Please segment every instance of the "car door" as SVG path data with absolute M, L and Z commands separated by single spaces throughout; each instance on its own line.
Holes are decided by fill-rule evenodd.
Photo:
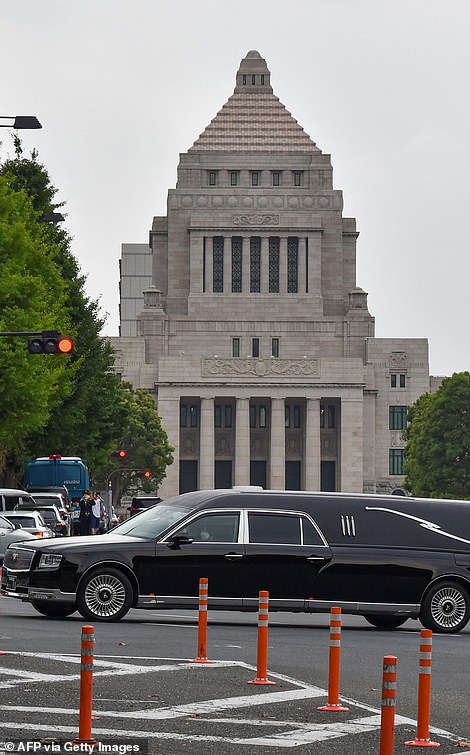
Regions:
M 247 541 L 245 547 L 244 572 L 244 606 L 255 606 L 259 598 L 259 591 L 266 589 L 269 593 L 270 604 L 281 608 L 304 609 L 305 601 L 315 597 L 315 583 L 320 570 L 331 560 L 331 551 L 325 539 L 312 519 L 302 512 L 293 512 L 252 510 L 247 512 Z
M 216 511 L 212 510 L 199 513 L 171 532 L 164 541 L 156 544 L 156 555 L 152 589 L 157 599 L 166 604 L 193 605 L 197 602 L 199 579 L 205 576 L 208 580 L 209 606 L 220 606 L 241 607 L 243 591 L 243 567 L 244 547 L 240 539 L 240 510 L 228 510 Z

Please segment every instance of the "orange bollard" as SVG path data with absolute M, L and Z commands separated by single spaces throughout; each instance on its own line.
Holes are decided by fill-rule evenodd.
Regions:
M 330 633 L 329 656 L 328 700 L 328 704 L 317 708 L 317 710 L 343 712 L 350 709 L 339 704 L 340 671 L 341 635 L 341 608 L 337 607 L 332 607 L 330 613 Z
M 432 661 L 432 630 L 422 629 L 420 635 L 421 638 L 420 645 L 418 699 L 417 735 L 415 740 L 406 741 L 404 745 L 419 747 L 437 747 L 441 744 L 431 741 L 429 735 L 430 709 L 431 673 Z
M 208 660 L 206 655 L 207 635 L 207 621 L 208 599 L 208 578 L 199 578 L 199 602 L 198 625 L 198 656 L 191 662 L 198 663 L 213 663 L 213 661 Z
M 79 744 L 85 743 L 92 744 L 98 744 L 96 740 L 92 737 L 92 700 L 93 678 L 93 659 L 94 637 L 94 627 L 90 625 L 82 626 L 81 645 L 80 697 L 79 728 L 79 736 L 75 738 L 74 743 Z
M 383 663 L 382 701 L 381 712 L 380 749 L 379 755 L 393 755 L 394 749 L 394 725 L 396 701 L 396 672 L 397 658 L 394 656 L 385 656 Z
M 255 680 L 248 681 L 249 684 L 268 685 L 274 685 L 276 683 L 267 679 L 268 636 L 268 621 L 269 595 L 268 591 L 259 591 L 258 635 L 257 660 L 257 675 Z

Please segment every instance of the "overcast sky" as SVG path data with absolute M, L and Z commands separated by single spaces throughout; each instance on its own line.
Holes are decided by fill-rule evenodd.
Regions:
M 67 213 L 65 225 L 73 238 L 73 252 L 87 278 L 87 290 L 107 314 L 106 335 L 118 334 L 118 264 L 122 242 L 147 242 L 153 215 L 166 215 L 167 190 L 175 186 L 179 153 L 186 152 L 233 92 L 239 62 L 251 48 L 267 60 L 274 92 L 324 153 L 332 154 L 335 188 L 344 191 L 344 216 L 355 217 L 360 234 L 357 249 L 357 284 L 367 291 L 378 337 L 428 337 L 431 374 L 442 375 L 470 369 L 469 301 L 470 129 L 470 0 L 236 0 L 59 0 L 0 0 L 1 115 L 37 115 L 43 130 L 21 132 L 26 155 L 37 148 Z M 10 131 L 1 129 L 1 158 L 14 155 Z

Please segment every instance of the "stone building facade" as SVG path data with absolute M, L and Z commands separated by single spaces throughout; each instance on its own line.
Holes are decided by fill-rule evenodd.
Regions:
M 194 489 L 256 484 L 275 489 L 388 491 L 403 484 L 403 430 L 407 406 L 430 387 L 427 339 L 380 339 L 374 337 L 374 319 L 368 310 L 367 295 L 356 283 L 356 221 L 343 216 L 342 192 L 334 188 L 330 156 L 322 152 L 274 94 L 265 60 L 253 50 L 241 62 L 233 94 L 188 151 L 180 156 L 176 187 L 168 192 L 167 215 L 154 217 L 148 245 L 123 245 L 121 267 L 121 336 L 112 340 L 121 377 L 153 392 L 170 441 L 175 447 L 175 459 L 159 491 L 163 497 Z

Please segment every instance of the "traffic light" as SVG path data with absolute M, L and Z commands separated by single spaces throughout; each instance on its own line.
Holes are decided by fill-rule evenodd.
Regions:
M 135 474 L 136 474 L 137 477 L 143 477 L 147 479 L 151 478 L 152 474 L 151 471 L 147 470 L 136 470 Z
M 148 479 L 149 478 L 151 477 L 151 472 L 147 470 L 143 473 L 143 476 Z
M 58 331 L 44 331 L 39 335 L 28 337 L 28 352 L 32 354 L 41 354 L 45 353 L 52 354 L 70 354 L 73 350 L 74 346 L 72 338 L 66 336 L 62 336 Z
M 127 452 L 125 450 L 121 449 L 120 450 L 116 450 L 112 452 L 111 456 L 114 458 L 123 459 L 127 456 Z

